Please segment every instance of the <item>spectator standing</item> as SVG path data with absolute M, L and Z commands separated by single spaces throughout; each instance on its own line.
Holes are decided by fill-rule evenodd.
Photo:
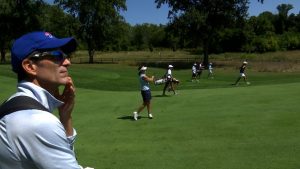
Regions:
M 18 76 L 17 92 L 10 97 L 1 107 L 0 128 L 0 168 L 5 169 L 56 169 L 60 168 L 73 169 L 79 169 L 83 168 L 77 163 L 73 147 L 77 134 L 72 123 L 72 113 L 75 103 L 75 87 L 72 79 L 67 70 L 71 64 L 69 58 L 69 54 L 75 51 L 77 46 L 76 40 L 71 37 L 59 39 L 47 32 L 33 32 L 24 35 L 17 39 L 14 43 L 11 50 L 11 58 L 12 69 Z M 19 109 L 19 105 L 26 102 L 25 106 L 36 104 L 40 109 L 34 108 Z M 59 119 L 51 113 L 58 107 Z M 12 111 L 6 108 L 13 103 L 15 103 Z M 59 91 L 59 86 L 64 86 L 63 92 Z

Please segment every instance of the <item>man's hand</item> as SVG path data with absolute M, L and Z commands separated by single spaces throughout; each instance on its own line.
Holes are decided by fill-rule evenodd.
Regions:
M 72 111 L 75 103 L 75 87 L 73 82 L 70 76 L 66 85 L 64 89 L 62 95 L 60 95 L 58 99 L 64 102 L 64 104 L 63 105 L 59 107 L 59 110 L 60 116 L 71 116 Z
M 58 94 L 57 99 L 64 102 L 65 103 L 58 108 L 59 112 L 60 120 L 64 126 L 66 133 L 67 136 L 72 136 L 73 134 L 72 118 L 71 114 L 73 110 L 75 103 L 75 87 L 71 77 L 69 77 L 68 81 L 65 86 L 62 95 Z

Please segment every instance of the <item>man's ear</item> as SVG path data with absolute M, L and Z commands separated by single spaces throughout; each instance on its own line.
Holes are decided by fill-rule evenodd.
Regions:
M 25 72 L 31 75 L 36 75 L 37 67 L 37 65 L 31 60 L 26 58 L 26 60 L 25 58 L 22 62 L 22 66 Z

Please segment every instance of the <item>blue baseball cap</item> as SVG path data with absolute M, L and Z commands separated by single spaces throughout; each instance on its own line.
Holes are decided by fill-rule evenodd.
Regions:
M 20 71 L 22 61 L 26 58 L 32 53 L 36 51 L 45 51 L 53 49 L 58 49 L 58 48 L 67 54 L 71 53 L 75 51 L 77 47 L 77 43 L 75 39 L 71 37 L 63 38 L 59 39 L 54 36 L 48 32 L 32 32 L 27 34 L 26 34 L 15 40 L 15 41 L 12 47 L 11 54 L 11 62 L 13 71 L 17 73 Z

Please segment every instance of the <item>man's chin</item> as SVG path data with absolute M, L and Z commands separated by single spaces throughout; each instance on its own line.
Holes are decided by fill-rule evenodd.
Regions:
M 68 84 L 69 80 L 69 77 L 64 77 L 66 78 L 62 78 L 59 82 L 60 85 L 64 85 Z

